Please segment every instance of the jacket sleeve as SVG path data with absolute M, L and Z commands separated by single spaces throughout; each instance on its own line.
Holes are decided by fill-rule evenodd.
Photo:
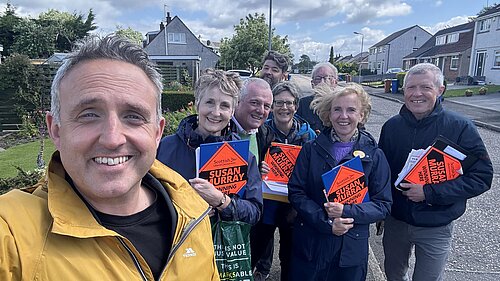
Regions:
M 328 218 L 323 206 L 316 203 L 308 194 L 315 187 L 308 184 L 314 180 L 308 178 L 311 173 L 309 171 L 311 155 L 311 151 L 312 151 L 310 143 L 306 143 L 301 150 L 297 159 L 295 166 L 288 184 L 288 197 L 291 204 L 296 211 L 301 219 L 319 232 L 325 234 L 332 234 L 332 229 L 328 222 Z
M 9 229 L 9 227 L 3 218 L 0 218 L 0 280 L 4 281 L 15 280 L 22 280 L 21 271 L 21 266 L 19 257 L 15 241 L 13 236 Z
M 483 142 L 478 132 L 473 124 L 468 122 L 463 131 L 457 144 L 466 150 L 478 157 L 478 161 L 467 170 L 462 175 L 455 179 L 438 184 L 425 184 L 424 189 L 426 203 L 434 205 L 446 205 L 451 204 L 471 198 L 479 195 L 490 189 L 493 177 L 493 169 L 491 161 Z
M 377 149 L 375 153 L 372 157 L 372 161 L 371 169 L 368 180 L 368 185 L 370 201 L 365 203 L 349 205 L 344 205 L 342 217 L 349 218 L 354 218 L 354 224 L 369 224 L 384 219 L 390 212 L 392 202 L 391 187 L 391 180 L 390 169 L 385 156 L 381 150 Z
M 244 188 L 246 189 L 242 199 L 238 195 L 231 196 L 231 203 L 225 209 L 220 212 L 221 218 L 226 221 L 232 220 L 236 220 L 248 223 L 253 225 L 258 222 L 262 213 L 263 203 L 262 190 L 261 186 L 262 182 L 255 156 L 250 153 L 248 171 L 248 178 L 246 186 Z

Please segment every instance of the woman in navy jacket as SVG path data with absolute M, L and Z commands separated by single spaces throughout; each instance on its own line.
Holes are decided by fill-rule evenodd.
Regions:
M 231 133 L 229 123 L 237 103 L 241 85 L 241 81 L 236 74 L 207 68 L 197 81 L 195 89 L 195 104 L 198 114 L 186 117 L 180 122 L 177 132 L 162 139 L 157 152 L 157 159 L 183 176 L 209 205 L 218 211 L 222 220 L 236 220 L 252 224 L 256 224 L 262 213 L 262 204 L 261 178 L 255 158 L 251 153 L 248 160 L 248 178 L 244 193 L 242 197 L 233 194 L 226 196 L 205 179 L 196 178 L 196 165 L 195 150 L 200 144 L 224 141 L 237 140 L 237 136 Z
M 349 83 L 344 87 L 331 88 L 321 87 L 315 88 L 316 96 L 311 106 L 318 114 L 325 127 L 316 139 L 303 145 L 288 185 L 290 202 L 298 213 L 294 228 L 290 280 L 365 280 L 367 272 L 369 224 L 384 219 L 389 212 L 391 204 L 390 171 L 386 158 L 371 135 L 362 129 L 371 109 L 369 96 L 360 85 Z M 358 204 L 346 205 L 326 201 L 322 179 L 322 175 L 341 163 L 350 160 L 356 155 L 360 155 L 366 179 L 370 201 Z

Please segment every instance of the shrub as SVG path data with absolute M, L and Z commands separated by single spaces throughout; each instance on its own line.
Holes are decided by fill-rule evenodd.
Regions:
M 179 124 L 181 120 L 190 115 L 195 114 L 196 114 L 196 111 L 193 105 L 193 102 L 190 102 L 183 108 L 175 111 L 165 112 L 164 115 L 166 121 L 165 128 L 163 132 L 163 136 L 174 134 L 177 130 Z
M 0 194 L 5 193 L 12 189 L 27 187 L 31 186 L 35 184 L 43 177 L 45 173 L 45 169 L 36 169 L 32 171 L 24 171 L 21 167 L 16 167 L 18 173 L 15 177 L 7 178 L 0 178 Z
M 473 91 L 469 89 L 468 89 L 466 90 L 465 91 L 465 96 L 472 96 L 473 95 Z
M 396 78 L 398 81 L 398 86 L 399 88 L 403 88 L 403 84 L 406 73 L 407 72 L 400 72 L 396 74 Z
M 488 89 L 489 88 L 482 86 L 484 87 L 479 88 L 478 93 L 481 95 L 485 95 L 487 93 Z
M 162 107 L 163 111 L 171 112 L 179 110 L 183 108 L 188 104 L 191 102 L 194 103 L 194 94 L 191 92 L 187 92 L 185 93 L 163 93 L 162 96 Z

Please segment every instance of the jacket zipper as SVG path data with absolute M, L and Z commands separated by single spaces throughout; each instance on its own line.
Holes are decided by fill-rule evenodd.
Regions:
M 117 238 L 119 241 L 124 247 L 132 258 L 134 263 L 140 274 L 142 278 L 142 280 L 147 281 L 147 278 L 135 255 L 132 250 L 128 247 L 121 237 L 117 237 Z
M 187 238 L 188 236 L 193 230 L 208 214 L 210 212 L 212 208 L 210 207 L 205 211 L 204 212 L 200 217 L 196 219 L 191 221 L 184 230 L 178 243 L 173 246 L 171 251 L 168 257 L 167 262 L 165 266 L 169 263 L 173 256 Z

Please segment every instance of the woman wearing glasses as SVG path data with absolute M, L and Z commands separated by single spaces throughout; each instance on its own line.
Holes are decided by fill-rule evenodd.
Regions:
M 272 256 L 272 247 L 274 239 L 274 233 L 277 226 L 280 233 L 280 245 L 279 256 L 281 264 L 281 280 L 288 280 L 288 274 L 291 255 L 292 231 L 293 224 L 296 213 L 289 203 L 282 202 L 264 199 L 264 209 L 262 220 L 253 228 L 251 244 L 252 248 L 252 261 L 255 265 L 256 271 L 265 276 L 269 273 Z M 301 146 L 308 141 L 316 138 L 316 134 L 305 120 L 295 114 L 298 108 L 298 91 L 294 84 L 288 81 L 277 83 L 273 90 L 273 95 L 272 118 L 266 121 L 265 126 L 274 133 L 274 142 L 297 145 Z

